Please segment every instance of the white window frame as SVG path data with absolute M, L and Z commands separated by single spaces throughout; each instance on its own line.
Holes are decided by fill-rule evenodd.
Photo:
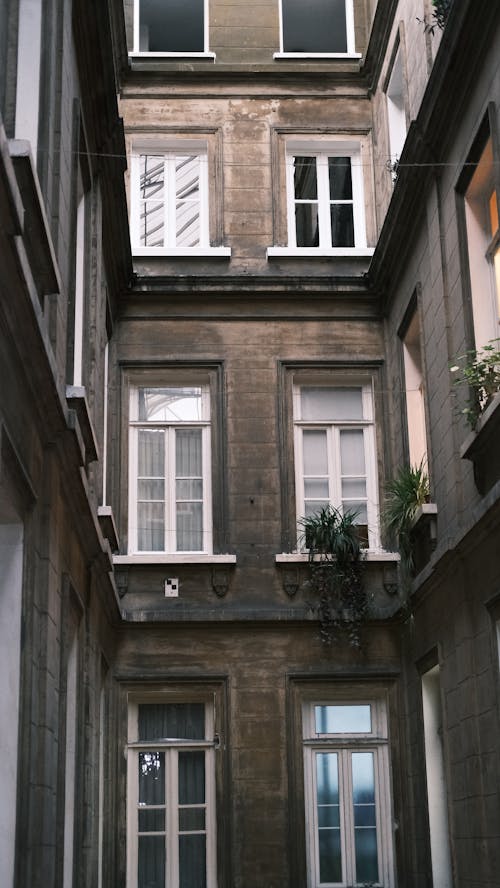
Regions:
M 340 431 L 346 429 L 362 429 L 364 440 L 366 479 L 366 495 L 368 530 L 368 551 L 380 550 L 379 510 L 378 501 L 378 478 L 376 452 L 372 382 L 356 382 L 351 379 L 337 380 L 330 382 L 318 381 L 313 378 L 308 380 L 295 381 L 293 387 L 295 476 L 298 546 L 304 547 L 303 530 L 299 522 L 305 513 L 302 434 L 304 430 L 325 430 L 327 434 L 327 441 L 329 500 L 334 507 L 342 509 L 340 460 Z M 311 386 L 325 389 L 346 388 L 362 389 L 363 418 L 355 420 L 302 420 L 300 390 Z
M 346 30 L 347 52 L 343 53 L 333 52 L 287 52 L 284 48 L 284 30 L 283 25 L 284 19 L 283 0 L 279 1 L 280 47 L 280 52 L 272 54 L 274 59 L 328 58 L 337 59 L 362 58 L 361 53 L 357 53 L 355 49 L 355 34 L 354 21 L 353 0 L 345 0 L 346 18 Z M 307 0 L 304 0 L 304 7 L 305 15 L 307 15 Z
M 215 775 L 215 751 L 218 744 L 215 736 L 214 705 L 205 699 L 187 697 L 180 700 L 163 696 L 158 698 L 130 699 L 128 709 L 127 782 L 127 888 L 137 888 L 138 844 L 138 761 L 140 751 L 162 751 L 165 755 L 165 811 L 166 821 L 165 825 L 167 854 L 166 859 L 165 888 L 178 888 L 179 880 L 178 838 L 179 834 L 178 815 L 178 804 L 174 801 L 178 796 L 178 752 L 186 750 L 205 750 L 205 806 L 206 864 L 207 888 L 217 888 L 216 843 L 216 798 Z M 150 742 L 138 740 L 138 708 L 141 703 L 173 703 L 185 703 L 202 702 L 205 708 L 205 740 L 193 740 L 165 739 Z
M 186 58 L 197 58 L 211 60 L 215 60 L 215 53 L 209 51 L 209 0 L 204 0 L 204 50 L 196 52 L 179 50 L 175 51 L 148 52 L 140 50 L 140 4 L 141 0 L 134 0 L 133 44 L 134 48 L 132 53 L 128 53 L 131 57 L 142 58 L 163 58 L 167 59 Z
M 497 198 L 497 215 L 499 210 L 498 193 L 495 187 L 493 141 L 490 134 L 483 149 L 475 171 L 468 184 L 464 194 L 464 202 L 470 277 L 475 344 L 478 352 L 491 340 L 500 337 L 500 227 L 491 232 L 491 217 L 490 200 L 494 194 Z
M 210 246 L 210 233 L 209 202 L 208 145 L 207 141 L 198 139 L 183 139 L 169 142 L 153 140 L 134 142 L 132 146 L 130 169 L 130 223 L 132 252 L 133 256 L 155 256 L 178 257 L 186 256 L 229 257 L 231 253 L 230 247 Z M 140 159 L 141 155 L 159 156 L 164 158 L 164 170 L 166 194 L 170 195 L 170 199 L 165 200 L 164 207 L 165 230 L 168 240 L 163 246 L 140 246 L 140 229 L 141 207 Z M 199 159 L 200 242 L 196 247 L 176 246 L 176 199 L 175 158 L 186 154 L 196 155 Z
M 352 753 L 363 752 L 372 753 L 374 766 L 378 864 L 380 880 L 374 884 L 389 888 L 394 888 L 392 833 L 392 820 L 387 720 L 385 700 L 366 697 L 354 699 L 343 696 L 339 698 L 319 699 L 302 704 L 302 715 L 306 824 L 307 888 L 326 888 L 331 885 L 337 888 L 349 888 L 358 884 L 355 880 L 355 865 L 352 778 L 349 761 Z M 317 753 L 337 753 L 339 765 L 339 790 L 342 867 L 342 882 L 320 882 L 316 792 L 316 777 L 315 758 Z M 371 732 L 318 734 L 315 727 L 314 708 L 319 705 L 359 706 L 371 705 Z
M 213 542 L 212 538 L 211 445 L 211 420 L 210 385 L 195 380 L 183 381 L 166 379 L 161 382 L 144 383 L 130 387 L 129 439 L 129 517 L 128 548 L 129 554 L 159 556 L 166 553 L 188 556 L 195 553 L 212 554 Z M 165 429 L 165 547 L 161 550 L 142 550 L 138 549 L 137 502 L 138 429 Z M 176 546 L 175 440 L 176 429 L 200 428 L 202 432 L 202 461 L 203 483 L 202 538 L 205 546 L 199 550 L 178 550 Z M 202 420 L 181 422 L 165 421 L 152 422 L 138 420 L 138 393 L 141 388 L 161 388 L 166 386 L 174 388 L 181 388 L 192 385 L 202 389 Z
M 412 466 L 423 466 L 426 470 L 428 465 L 427 452 L 427 435 L 425 409 L 425 395 L 423 371 L 423 355 L 421 343 L 421 330 L 418 309 L 413 313 L 402 339 L 406 403 L 408 443 L 410 462 Z
M 294 140 L 287 140 L 285 161 L 286 167 L 287 240 L 287 247 L 272 247 L 267 250 L 268 257 L 279 256 L 308 257 L 361 256 L 366 257 L 373 255 L 374 248 L 367 246 L 362 146 L 359 141 L 347 140 Z M 319 235 L 319 246 L 297 246 L 296 240 L 294 162 L 295 156 L 316 157 L 317 177 L 317 192 Z M 332 235 L 330 213 L 330 192 L 328 166 L 328 157 L 349 157 L 351 162 L 352 200 L 343 203 L 352 203 L 353 211 L 354 243 L 352 247 L 332 245 Z
M 441 698 L 440 668 L 437 664 L 422 675 L 422 700 L 427 792 L 431 857 L 433 884 L 442 888 L 453 888 L 453 872 L 448 813 L 448 798 L 443 741 L 443 716 Z

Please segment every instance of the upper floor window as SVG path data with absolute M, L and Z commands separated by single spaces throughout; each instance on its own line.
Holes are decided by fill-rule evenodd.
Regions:
M 362 173 L 359 154 L 340 148 L 318 153 L 299 151 L 287 154 L 288 240 L 289 247 L 304 248 L 334 248 L 341 252 L 357 247 L 366 247 L 366 238 Z
M 310 384 L 294 386 L 295 457 L 297 518 L 312 516 L 329 503 L 344 512 L 355 512 L 361 540 L 372 549 L 379 546 L 376 460 L 371 386 L 367 384 L 338 386 Z
M 500 236 L 498 202 L 494 171 L 495 163 L 491 136 L 488 136 L 465 190 L 464 196 L 466 228 L 475 344 L 478 351 L 491 340 L 499 337 L 500 301 Z
M 135 0 L 134 9 L 134 52 L 143 54 L 177 55 L 206 54 L 208 41 L 207 16 L 207 0 Z
M 390 160 L 391 168 L 394 175 L 406 138 L 407 128 L 405 104 L 405 83 L 403 67 L 403 59 L 401 45 L 396 52 L 386 89 Z
M 411 465 L 427 467 L 427 440 L 425 410 L 425 399 L 421 335 L 419 316 L 417 310 L 414 310 L 402 336 L 407 422 L 409 456 Z
M 341 56 L 355 54 L 353 7 L 352 0 L 281 0 L 281 43 L 282 53 L 286 55 L 313 55 Z
M 324 886 L 378 885 L 393 886 L 388 774 L 387 727 L 383 700 L 356 700 L 317 701 L 303 705 L 303 735 L 308 875 L 308 888 Z
M 208 384 L 187 384 L 157 387 L 150 386 L 130 389 L 129 483 L 129 553 L 176 552 L 212 553 L 211 498 L 210 413 L 210 396 Z
M 200 700 L 167 701 L 159 699 L 146 702 L 131 702 L 129 708 L 128 785 L 128 829 L 127 888 L 186 888 L 193 886 L 212 888 L 216 887 L 214 715 L 213 706 Z

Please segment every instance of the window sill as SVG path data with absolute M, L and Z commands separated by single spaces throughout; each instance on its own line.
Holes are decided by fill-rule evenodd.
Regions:
M 230 564 L 236 564 L 236 555 L 230 554 L 177 553 L 160 553 L 152 553 L 120 555 L 113 556 L 113 564 L 116 566 L 128 565 L 191 564 L 196 565 L 207 564 L 211 565 Z
M 362 560 L 369 562 L 379 562 L 381 563 L 400 562 L 400 557 L 399 553 L 382 550 L 373 550 L 367 549 L 362 551 L 361 556 Z M 275 563 L 280 564 L 309 563 L 309 554 L 306 552 L 293 552 L 291 553 L 280 553 L 275 555 Z M 320 560 L 321 556 L 317 555 L 314 560 Z
M 168 248 L 132 247 L 132 253 L 133 257 L 140 257 L 147 256 L 163 258 L 163 257 L 172 258 L 230 258 L 231 254 L 231 247 L 195 247 L 186 249 Z
M 358 53 L 335 53 L 287 52 L 278 52 L 273 54 L 273 59 L 277 60 L 310 59 L 330 59 L 353 60 L 358 60 L 362 58 L 362 54 Z
M 97 461 L 99 457 L 98 449 L 87 400 L 85 387 L 81 386 L 68 386 L 66 388 L 66 398 L 69 408 L 75 411 L 82 435 L 85 451 L 85 465 Z
M 129 53 L 129 59 L 138 59 L 142 61 L 146 61 L 149 59 L 160 59 L 169 60 L 198 59 L 208 61 L 215 61 L 217 55 L 213 52 L 134 52 Z
M 98 519 L 103 535 L 109 542 L 112 552 L 118 551 L 119 547 L 119 541 L 118 534 L 111 506 L 98 506 Z
M 329 248 L 321 247 L 269 247 L 267 250 L 267 258 L 285 257 L 286 258 L 304 258 L 308 257 L 312 258 L 333 257 L 371 257 L 374 252 L 374 248 L 368 247 L 333 247 Z

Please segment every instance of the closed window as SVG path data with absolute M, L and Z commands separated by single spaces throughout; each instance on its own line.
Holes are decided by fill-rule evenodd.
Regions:
M 411 465 L 427 467 L 427 441 L 425 411 L 425 397 L 423 367 L 420 324 L 418 312 L 414 310 L 402 338 L 407 420 L 409 457 Z
M 135 0 L 134 15 L 134 49 L 136 53 L 173 54 L 203 54 L 207 48 L 207 25 L 206 0 Z
M 208 195 L 207 150 L 198 143 L 186 144 L 167 152 L 148 148 L 143 150 L 139 147 L 133 151 L 131 167 L 131 235 L 134 254 L 159 254 L 170 251 L 190 251 L 198 247 L 209 247 L 208 224 Z
M 353 54 L 355 50 L 352 0 L 281 0 L 281 24 L 282 52 L 286 54 L 329 55 L 344 55 Z
M 308 888 L 324 886 L 393 885 L 386 715 L 382 700 L 319 701 L 303 705 L 303 734 Z
M 342 147 L 314 153 L 291 146 L 287 158 L 288 247 L 301 248 L 336 248 L 341 252 L 357 247 L 366 247 L 366 235 L 361 161 L 359 153 L 350 151 L 348 146 Z
M 208 384 L 186 385 L 139 387 L 131 389 L 130 400 L 129 480 L 129 552 L 212 552 L 211 501 L 210 410 L 210 394 Z
M 157 700 L 129 703 L 127 888 L 216 888 L 215 838 L 215 746 L 213 705 L 201 700 L 174 702 Z
M 344 512 L 355 512 L 361 541 L 372 549 L 379 546 L 377 487 L 372 393 L 370 384 L 335 386 L 308 384 L 295 384 L 294 392 L 296 493 L 300 540 L 300 518 L 313 515 L 330 504 Z
M 494 174 L 495 164 L 492 139 L 489 134 L 478 159 L 473 161 L 473 173 L 468 182 L 464 195 L 466 228 L 475 344 L 478 351 L 491 340 L 498 338 L 500 331 L 499 323 L 500 315 L 500 238 L 498 200 Z M 472 168 L 469 162 L 467 169 Z

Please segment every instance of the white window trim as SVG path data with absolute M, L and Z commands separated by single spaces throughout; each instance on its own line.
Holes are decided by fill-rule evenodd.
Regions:
M 208 51 L 209 41 L 209 0 L 204 0 L 204 47 L 203 51 L 195 52 L 177 51 L 173 52 L 154 52 L 150 53 L 139 50 L 140 42 L 139 34 L 140 28 L 140 17 L 139 12 L 140 0 L 134 0 L 134 20 L 133 24 L 134 44 L 134 49 L 130 56 L 141 58 L 204 58 L 215 59 L 215 54 Z
M 206 866 L 207 880 L 207 888 L 217 888 L 216 865 L 215 765 L 214 713 L 212 704 L 202 701 L 205 705 L 205 740 L 195 741 L 186 741 L 142 742 L 137 741 L 138 727 L 138 702 L 129 702 L 128 723 L 127 768 L 127 888 L 137 888 L 138 834 L 138 792 L 137 765 L 139 752 L 146 750 L 165 751 L 166 789 L 165 814 L 167 835 L 173 837 L 166 842 L 170 852 L 166 856 L 166 886 L 178 886 L 179 879 L 178 860 L 178 834 L 177 807 L 174 801 L 167 802 L 167 795 L 172 799 L 177 798 L 178 780 L 177 758 L 179 749 L 205 749 Z M 172 701 L 167 697 L 156 701 L 167 703 Z M 192 702 L 189 698 L 181 702 Z M 153 702 L 148 698 L 145 702 Z
M 172 555 L 181 556 L 178 563 L 186 563 L 186 556 L 212 555 L 213 544 L 211 479 L 212 475 L 211 452 L 211 434 L 210 389 L 208 384 L 202 384 L 202 413 L 205 419 L 197 421 L 175 422 L 171 421 L 159 422 L 148 422 L 130 418 L 138 413 L 132 410 L 133 399 L 137 398 L 138 389 L 144 386 L 133 386 L 130 390 L 129 443 L 129 489 L 128 542 L 129 554 L 142 560 L 149 556 L 152 563 L 158 563 L 161 556 L 169 555 L 168 560 L 172 564 Z M 161 550 L 139 550 L 137 536 L 137 490 L 138 436 L 137 431 L 143 428 L 162 428 L 166 430 L 165 453 L 165 548 Z M 203 484 L 202 539 L 205 546 L 200 550 L 191 550 L 179 552 L 176 547 L 176 507 L 175 484 L 175 431 L 180 428 L 200 428 L 202 432 L 202 458 Z M 182 382 L 176 382 L 174 386 L 182 386 Z
M 130 161 L 130 226 L 132 255 L 136 257 L 147 256 L 159 256 L 173 258 L 186 257 L 229 258 L 231 254 L 231 247 L 210 245 L 209 216 L 210 190 L 208 167 L 208 142 L 202 139 L 181 139 L 172 141 L 152 140 L 143 140 L 133 143 Z M 166 201 L 164 211 L 168 220 L 167 233 L 171 231 L 171 240 L 167 245 L 150 247 L 140 246 L 139 241 L 141 204 L 140 195 L 140 155 L 145 154 L 163 156 L 166 167 L 165 173 L 169 180 L 169 194 L 175 194 L 175 175 L 174 164 L 166 158 L 173 158 L 183 152 L 188 152 L 200 158 L 200 244 L 195 247 L 179 247 L 175 245 L 175 200 Z
M 285 161 L 286 167 L 287 247 L 274 246 L 267 249 L 267 257 L 321 257 L 350 256 L 371 257 L 375 250 L 367 245 L 362 153 L 360 142 L 346 139 L 312 139 L 300 140 L 287 140 Z M 296 247 L 294 170 L 293 161 L 295 156 L 305 156 L 317 158 L 317 183 L 319 232 L 320 242 L 318 247 Z M 349 156 L 351 163 L 352 198 L 353 213 L 354 247 L 335 247 L 331 243 L 330 200 L 328 172 L 328 157 Z
M 352 816 L 352 779 L 349 770 L 349 758 L 352 752 L 373 752 L 376 805 L 377 842 L 379 881 L 375 884 L 389 888 L 394 888 L 392 834 L 392 817 L 386 707 L 381 699 L 363 698 L 350 699 L 342 695 L 335 699 L 320 699 L 303 704 L 302 711 L 306 822 L 307 888 L 314 888 L 334 884 L 339 888 L 355 885 L 354 860 L 354 834 Z M 320 883 L 319 877 L 318 830 L 316 820 L 316 781 L 315 756 L 317 752 L 337 753 L 339 765 L 339 792 L 341 823 L 341 839 L 343 870 L 343 880 L 339 883 Z M 317 705 L 359 705 L 370 704 L 372 712 L 371 732 L 316 734 L 313 709 Z
M 305 514 L 303 473 L 302 472 L 302 429 L 325 429 L 327 433 L 328 458 L 330 467 L 329 478 L 330 501 L 336 508 L 341 506 L 340 483 L 340 474 L 336 470 L 338 465 L 340 450 L 338 440 L 341 429 L 363 429 L 365 450 L 367 511 L 369 551 L 376 551 L 380 549 L 379 505 L 378 500 L 378 479 L 375 438 L 375 426 L 373 408 L 372 383 L 338 380 L 321 383 L 322 388 L 362 388 L 363 420 L 321 420 L 313 421 L 300 419 L 300 390 L 304 387 L 313 384 L 319 387 L 319 383 L 295 382 L 293 386 L 294 455 L 295 463 L 295 479 L 297 520 Z M 303 531 L 298 523 L 297 530 L 298 545 L 299 550 Z
M 363 57 L 355 49 L 355 34 L 354 23 L 353 0 L 345 0 L 346 18 L 346 27 L 347 49 L 346 53 L 306 53 L 287 52 L 284 50 L 283 29 L 283 1 L 279 0 L 280 51 L 281 52 L 272 54 L 274 59 L 293 59 L 316 58 L 337 58 L 341 59 L 358 58 Z M 304 0 L 304 6 L 307 7 L 307 0 Z

